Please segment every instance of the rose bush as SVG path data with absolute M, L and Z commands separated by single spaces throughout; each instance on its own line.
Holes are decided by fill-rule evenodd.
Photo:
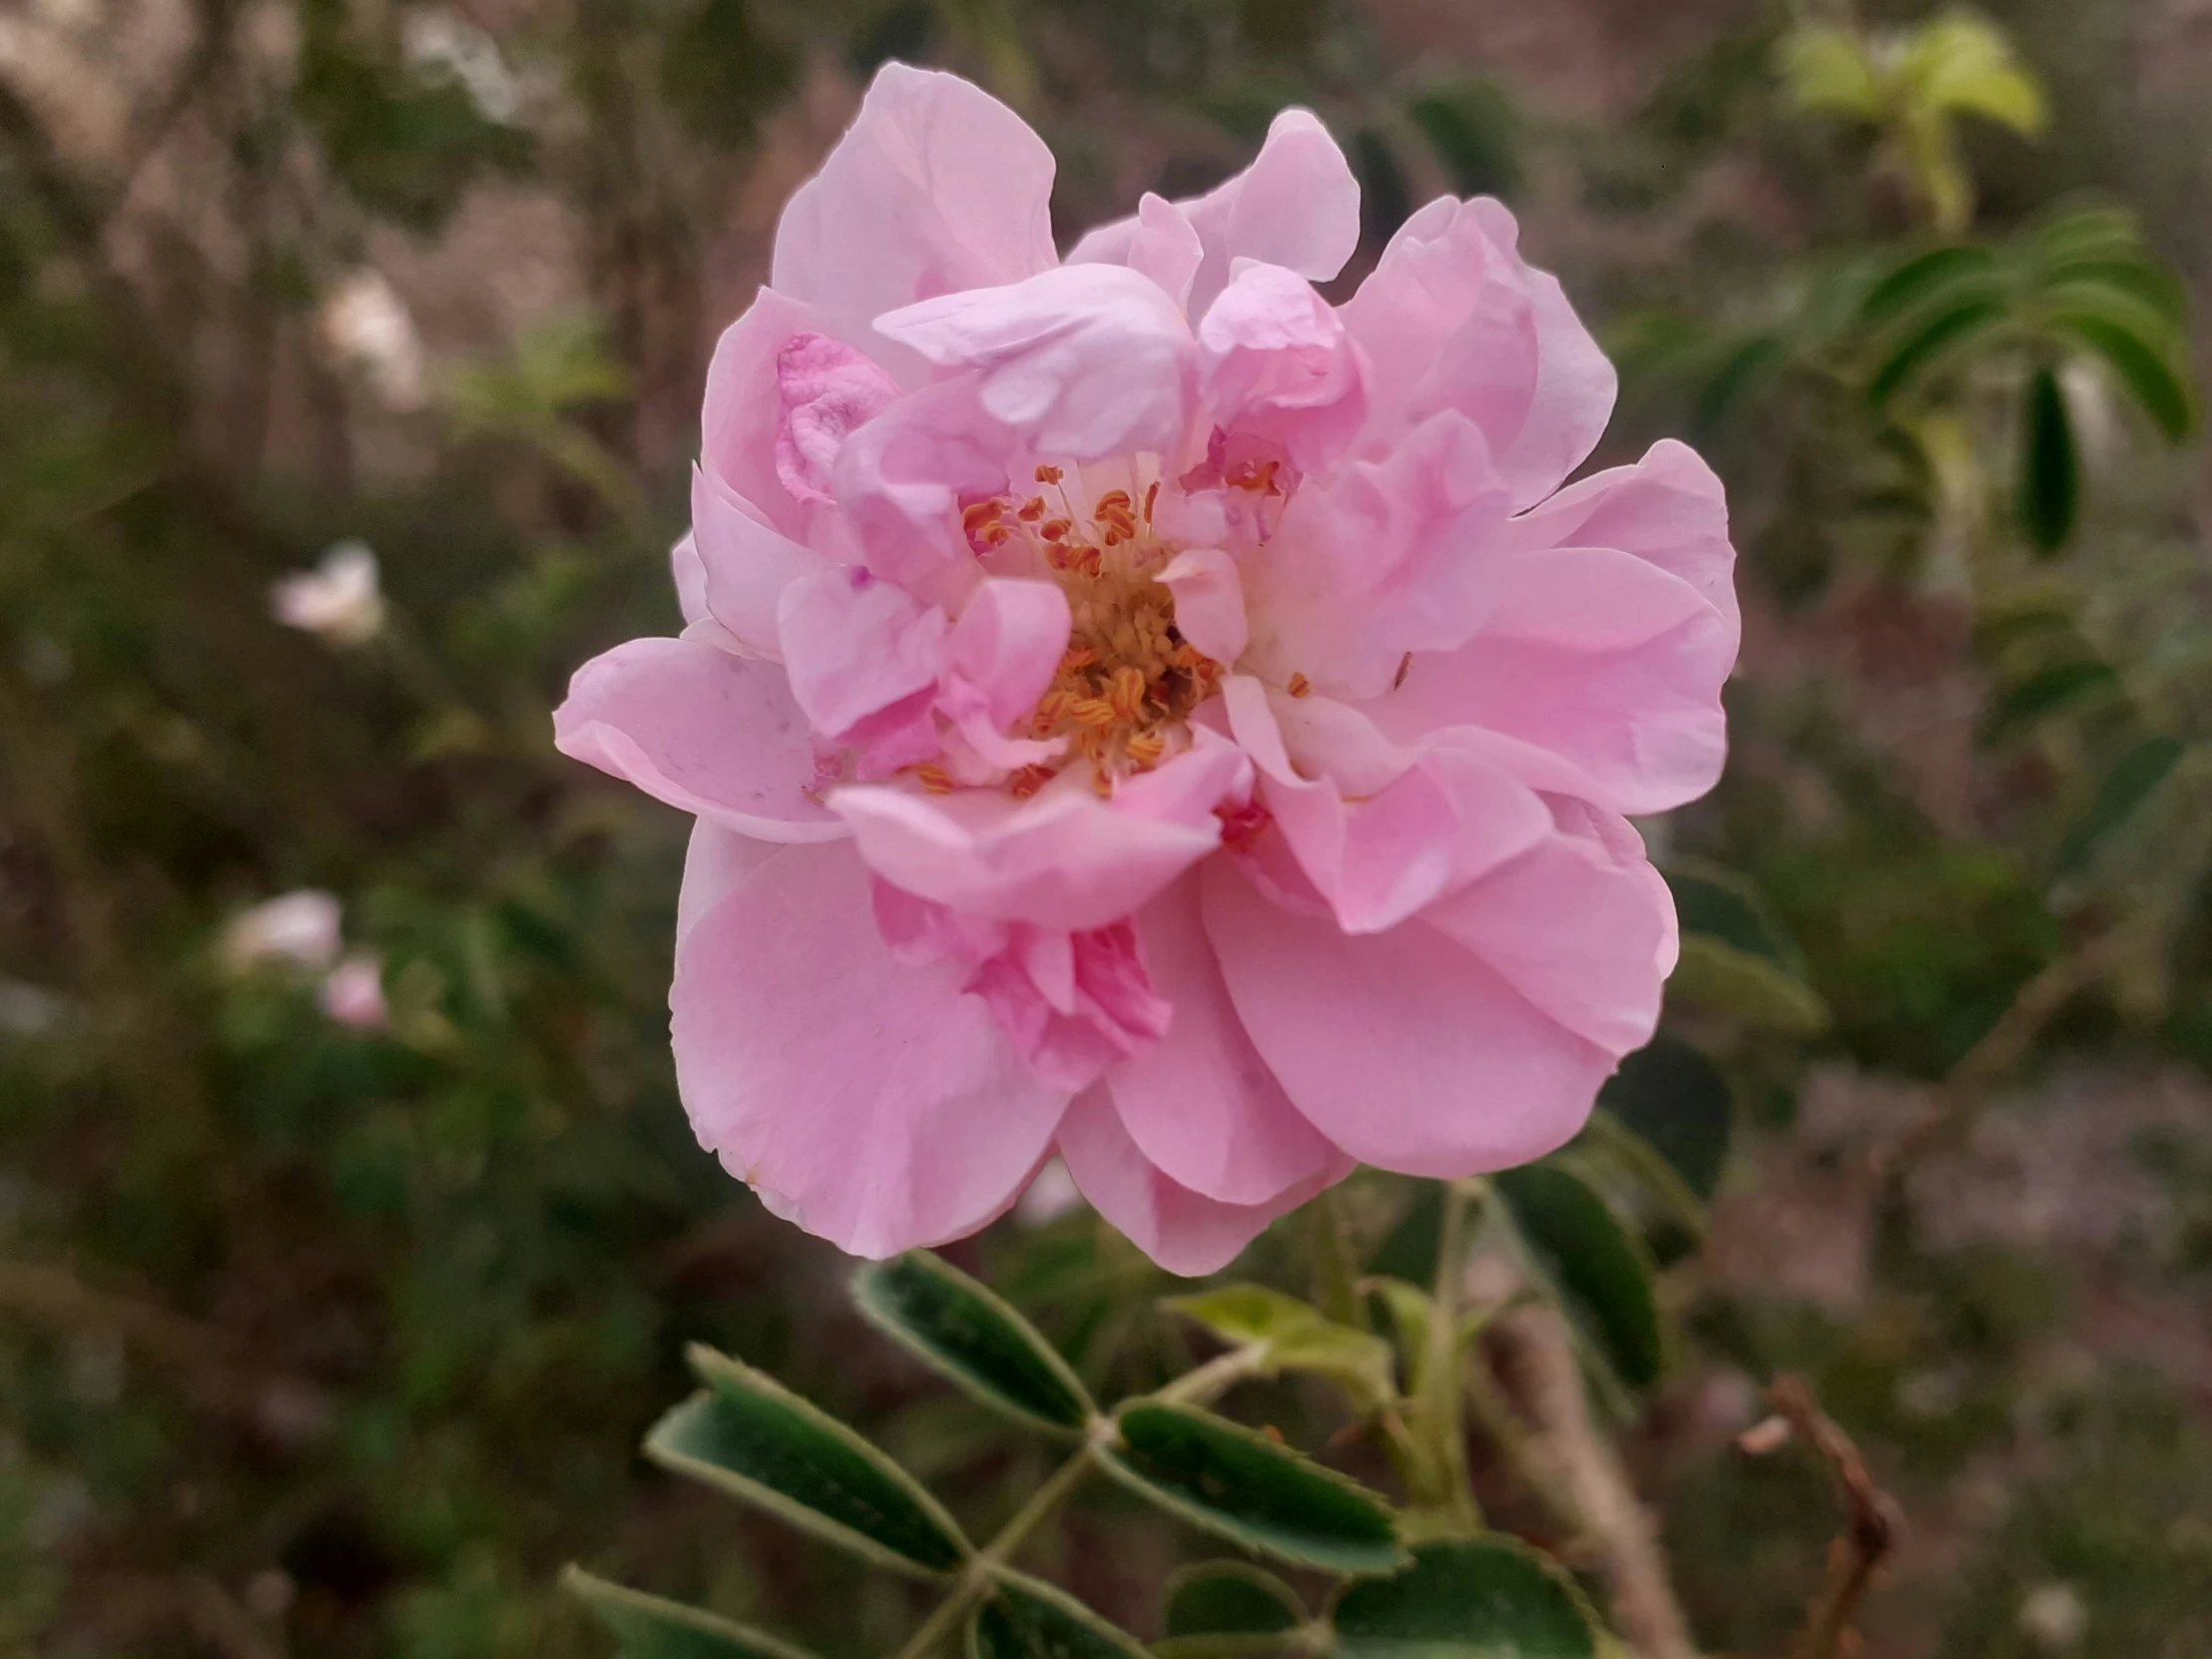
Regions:
M 1617 1059 L 1649 1039 L 1676 946 L 1672 904 L 1628 817 L 1667 811 L 1711 787 L 1725 753 L 1720 695 L 1740 634 L 1721 486 L 1677 443 L 1565 487 L 1608 421 L 1615 377 L 1553 278 L 1521 261 L 1512 217 L 1494 201 L 1438 201 L 1411 217 L 1343 305 L 1320 295 L 1358 243 L 1358 186 L 1314 116 L 1284 112 L 1249 170 L 1198 200 L 1143 204 L 1057 256 L 1048 219 L 1052 158 L 1015 114 L 958 78 L 888 65 L 850 131 L 783 215 L 770 284 L 721 340 L 710 372 L 690 534 L 673 555 L 685 633 L 628 642 L 582 668 L 555 720 L 560 748 L 698 817 L 680 904 L 672 1010 L 679 1083 L 700 1141 L 783 1215 L 870 1257 L 969 1234 L 1005 1210 L 1055 1149 L 1098 1210 L 1169 1269 L 1204 1273 L 1359 1162 L 1448 1177 L 1524 1163 L 1571 1137 Z

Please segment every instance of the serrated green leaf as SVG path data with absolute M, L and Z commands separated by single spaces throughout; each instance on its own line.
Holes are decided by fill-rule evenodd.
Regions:
M 1983 725 L 1983 741 L 1994 745 L 2050 716 L 2108 699 L 2121 691 L 2120 678 L 2108 663 L 2093 658 L 2062 661 L 2047 666 L 2006 690 L 1990 708 Z
M 1905 261 L 1869 289 L 1860 306 L 1859 319 L 1864 326 L 1879 327 L 1939 296 L 1989 298 L 2000 261 L 1991 249 L 1975 245 L 1954 245 L 1936 248 Z
M 1246 1562 L 1210 1561 L 1182 1567 L 1169 1580 L 1165 1591 L 1164 1628 L 1166 1638 L 1154 1649 L 1161 1659 L 1179 1659 L 1201 1645 L 1192 1638 L 1245 1637 L 1253 1652 L 1272 1652 L 1282 1644 L 1267 1640 L 1299 1629 L 1308 1621 L 1305 1607 L 1294 1589 L 1275 1576 Z M 1221 1643 L 1208 1644 L 1207 1652 L 1222 1652 Z
M 2146 738 L 2122 757 L 2105 777 L 2092 804 L 2065 836 L 2054 861 L 2053 872 L 2057 877 L 2071 874 L 2086 866 L 2101 843 L 2125 825 L 2174 770 L 2187 749 L 2182 741 L 2167 734 Z
M 2133 330 L 2104 315 L 2073 309 L 2056 310 L 2047 318 L 2050 328 L 2075 338 L 2102 357 L 2136 401 L 2169 440 L 2178 441 L 2189 434 L 2195 423 L 2195 398 L 2184 375 L 2160 350 Z
M 1880 121 L 1884 112 L 1884 100 L 1874 64 L 1857 35 L 1835 26 L 1811 25 L 1794 29 L 1779 45 L 1780 68 L 1790 96 L 1800 108 L 1812 112 L 1843 114 L 1870 122 Z
M 1010 1305 L 930 1252 L 915 1251 L 887 1262 L 866 1264 L 852 1278 L 854 1302 L 872 1323 L 924 1362 L 989 1405 L 1047 1427 L 1080 1431 L 1097 1410 L 1066 1361 Z
M 1642 1248 L 1597 1192 L 1569 1169 L 1554 1161 L 1501 1172 L 1491 1180 L 1538 1269 L 1550 1279 L 1568 1310 L 1623 1382 L 1635 1387 L 1650 1386 L 1666 1369 L 1667 1345 L 1653 1286 L 1654 1269 Z
M 1195 1524 L 1238 1543 L 1298 1563 L 1341 1572 L 1385 1570 L 1403 1558 L 1388 1508 L 1369 1489 L 1247 1428 L 1189 1405 L 1139 1400 L 1118 1412 L 1119 1441 L 1101 1453 L 1106 1469 L 1130 1487 Z
M 1500 1534 L 1475 1539 L 1431 1542 L 1416 1548 L 1412 1565 L 1390 1577 L 1361 1580 L 1348 1587 L 1331 1614 L 1335 1640 L 1329 1652 L 1343 1659 L 1595 1659 L 1601 1647 L 1598 1631 L 1580 1595 L 1558 1570 L 1524 1545 Z
M 1903 339 L 1892 347 L 1869 380 L 1868 396 L 1878 406 L 1886 404 L 1915 380 L 1975 339 L 2005 323 L 2008 313 L 2004 304 L 1994 298 L 1966 298 L 1931 309 L 1924 319 L 1906 331 Z
M 1702 1051 L 1663 1033 L 1645 1047 L 1625 1057 L 1616 1073 L 1601 1087 L 1597 1105 L 1659 1155 L 1698 1200 L 1710 1200 L 1725 1165 L 1732 1124 L 1731 1093 L 1726 1079 Z
M 968 1645 L 971 1659 L 1147 1659 L 1146 1651 L 1136 1640 L 1057 1587 L 1005 1568 L 998 1568 L 994 1592 L 977 1606 L 969 1622 Z
M 2046 556 L 2061 550 L 2071 534 L 2078 515 L 2080 488 L 2080 459 L 2064 394 L 2055 373 L 2046 366 L 2032 373 L 2021 413 L 2023 425 L 2015 511 L 2032 547 Z
M 777 1638 L 686 1605 L 641 1592 L 597 1577 L 571 1564 L 561 1573 L 561 1588 L 583 1602 L 616 1639 L 624 1659 L 812 1659 L 804 1650 Z
M 1668 997 L 1685 1000 L 1753 1026 L 1795 1035 L 1813 1035 L 1828 1027 L 1831 1015 L 1819 992 L 1772 959 L 1742 950 L 1712 935 L 1683 933 L 1676 967 L 1668 982 Z
M 1234 1285 L 1196 1295 L 1168 1300 L 1164 1306 L 1198 1322 L 1230 1344 L 1261 1349 L 1264 1369 L 1301 1371 L 1326 1378 L 1342 1386 L 1356 1407 L 1364 1411 L 1377 1409 L 1395 1395 L 1392 1358 L 1388 1344 L 1372 1334 L 1327 1319 L 1311 1305 L 1271 1289 L 1253 1285 Z
M 706 1388 L 665 1415 L 646 1438 L 645 1453 L 656 1462 L 768 1509 L 793 1524 L 886 1565 L 933 1574 L 953 1572 L 967 1560 L 968 1546 L 950 1516 L 908 1473 L 859 1435 L 771 1379 L 711 1350 L 693 1349 L 689 1360 Z

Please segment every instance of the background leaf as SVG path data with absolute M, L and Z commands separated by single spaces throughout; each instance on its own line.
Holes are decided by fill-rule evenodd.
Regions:
M 2068 831 L 2054 860 L 2053 875 L 2073 874 L 2087 864 L 2103 841 L 2121 828 L 2168 777 L 2186 752 L 2186 744 L 2168 734 L 2148 737 L 2120 758 L 2104 778 L 2090 807 Z
M 1332 1613 L 1335 1643 L 1331 1651 L 1345 1659 L 1596 1659 L 1600 1640 L 1580 1596 L 1561 1574 L 1527 1547 L 1496 1533 L 1478 1539 L 1429 1543 L 1416 1548 L 1412 1565 L 1389 1577 L 1358 1581 L 1348 1588 Z
M 1058 1352 L 1005 1301 L 931 1253 L 918 1251 L 860 1268 L 852 1280 L 854 1298 L 865 1317 L 915 1355 L 985 1402 L 1020 1417 L 1054 1428 L 1080 1430 L 1097 1411 L 1082 1385 Z
M 1203 1325 L 1230 1344 L 1261 1348 L 1267 1369 L 1308 1372 L 1337 1382 L 1362 1411 L 1377 1408 L 1395 1394 L 1390 1345 L 1372 1334 L 1326 1319 L 1311 1305 L 1277 1291 L 1254 1285 L 1233 1285 L 1192 1296 L 1168 1300 L 1167 1307 Z
M 971 1659 L 1146 1659 L 1145 1649 L 1132 1638 L 1055 1586 L 1000 1568 L 995 1592 L 977 1606 L 969 1624 Z
M 1554 1162 L 1500 1172 L 1491 1179 L 1539 1270 L 1553 1282 L 1568 1310 L 1623 1382 L 1638 1388 L 1655 1383 L 1665 1369 L 1667 1346 L 1653 1286 L 1653 1271 L 1646 1255 L 1599 1194 L 1574 1173 Z
M 2065 398 L 2054 371 L 2045 365 L 2032 373 L 2023 407 L 2016 512 L 2031 545 L 2048 556 L 2062 548 L 2072 533 L 2078 514 L 2080 490 L 2080 459 Z
M 1692 1045 L 1661 1032 L 1649 1045 L 1626 1056 L 1613 1076 L 1601 1088 L 1597 1104 L 1653 1148 L 1699 1199 L 1711 1199 L 1725 1165 L 1732 1126 L 1731 1094 L 1726 1080 L 1710 1059 Z
M 628 1659 L 812 1659 L 802 1648 L 695 1608 L 615 1584 L 570 1565 L 561 1575 L 562 1588 L 585 1604 L 618 1640 L 620 1652 Z

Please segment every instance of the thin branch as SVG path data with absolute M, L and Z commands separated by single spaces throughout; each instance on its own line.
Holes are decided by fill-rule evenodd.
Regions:
M 1783 1377 L 1773 1384 L 1769 1397 L 1777 1415 L 1745 1432 L 1738 1443 L 1748 1454 L 1763 1454 L 1801 1436 L 1830 1463 L 1844 1505 L 1846 1525 L 1831 1547 L 1826 1585 L 1812 1608 L 1794 1651 L 1798 1659 L 1833 1659 L 1856 1650 L 1854 1629 L 1857 1613 L 1881 1564 L 1895 1551 L 1904 1531 L 1903 1513 L 1895 1500 L 1876 1483 L 1853 1439 L 1821 1410 L 1811 1388 L 1796 1377 Z

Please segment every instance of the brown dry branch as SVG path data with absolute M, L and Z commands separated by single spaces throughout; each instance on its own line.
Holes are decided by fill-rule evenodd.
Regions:
M 1632 1485 L 1612 1443 L 1593 1420 L 1580 1368 L 1567 1327 L 1557 1309 L 1545 1305 L 1520 1308 L 1493 1321 L 1484 1344 L 1507 1395 L 1530 1427 L 1522 1456 L 1555 1508 L 1571 1512 L 1609 1594 L 1615 1623 L 1639 1659 L 1694 1659 L 1697 1651 L 1676 1597 L 1653 1520 Z
M 1904 1531 L 1904 1515 L 1895 1500 L 1876 1483 L 1852 1437 L 1822 1411 L 1809 1385 L 1795 1377 L 1783 1377 L 1774 1382 L 1769 1395 L 1775 1414 L 1740 1436 L 1739 1448 L 1751 1455 L 1765 1455 L 1800 1437 L 1828 1462 L 1836 1478 L 1845 1513 L 1845 1527 L 1831 1546 L 1827 1582 L 1813 1605 L 1793 1651 L 1797 1659 L 1835 1659 L 1858 1652 L 1855 1617 L 1881 1565 L 1896 1549 Z

